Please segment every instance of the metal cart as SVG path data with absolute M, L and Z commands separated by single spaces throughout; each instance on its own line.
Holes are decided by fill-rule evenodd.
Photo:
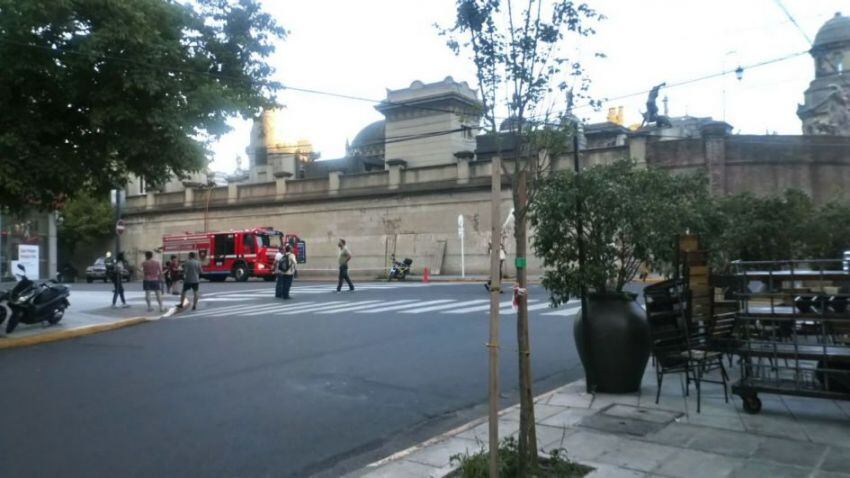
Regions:
M 732 392 L 742 398 L 744 410 L 749 413 L 757 413 L 762 409 L 758 393 L 791 395 L 835 399 L 850 400 L 850 276 L 841 260 L 787 260 L 779 261 L 746 262 L 738 261 L 731 265 L 740 285 L 735 293 L 739 306 L 736 315 L 736 352 L 741 358 L 741 379 L 732 386 Z

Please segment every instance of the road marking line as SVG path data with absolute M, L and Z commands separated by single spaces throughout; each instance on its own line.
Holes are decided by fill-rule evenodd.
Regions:
M 312 303 L 312 302 L 308 304 L 304 303 L 294 304 L 292 308 L 286 311 L 291 311 L 295 312 L 303 309 L 307 309 L 314 308 L 318 306 L 337 306 L 341 305 L 345 303 L 344 301 L 331 301 L 320 304 Z M 277 315 L 282 315 L 280 314 L 274 314 Z
M 243 303 L 239 305 L 233 305 L 229 306 L 219 307 L 208 309 L 204 309 L 191 315 L 194 317 L 201 316 L 218 312 L 221 312 L 227 310 L 237 310 L 246 307 Z
M 217 317 L 229 315 L 235 315 L 239 316 L 250 315 L 246 313 L 250 313 L 271 310 L 279 306 L 279 304 L 268 304 L 264 305 L 259 305 L 247 307 L 240 309 L 235 309 L 226 311 L 214 312 L 206 315 L 212 317 Z
M 449 299 L 442 299 L 440 300 L 435 300 L 420 302 L 409 304 L 392 306 L 384 307 L 383 305 L 378 307 L 365 310 L 356 311 L 362 315 L 364 313 L 378 313 L 397 310 L 404 309 L 411 307 L 430 305 L 434 304 L 452 302 L 456 301 Z
M 275 315 L 292 315 L 298 313 L 315 313 L 321 311 L 338 309 L 343 310 L 347 307 L 351 306 L 355 306 L 375 303 L 380 301 L 376 300 L 370 300 L 368 301 L 362 301 L 346 303 L 338 305 L 330 306 L 324 304 L 318 307 L 314 307 L 302 308 L 298 310 L 286 311 Z
M 547 300 L 546 302 L 527 307 L 529 311 L 531 311 L 542 310 L 540 309 L 550 308 L 551 303 Z
M 460 309 L 451 311 L 444 312 L 451 314 L 458 314 L 471 312 L 486 311 L 490 309 L 490 305 L 488 304 L 486 305 L 464 308 Z M 505 301 L 500 303 L 500 308 L 508 307 L 512 304 L 512 300 L 508 300 L 510 301 Z
M 511 305 L 504 310 L 504 311 L 500 310 L 500 314 L 506 315 L 515 314 L 518 312 L 513 307 L 512 303 L 511 301 Z M 528 303 L 531 304 L 538 302 L 538 300 L 529 300 Z
M 406 305 L 413 305 L 409 302 L 415 302 L 415 299 L 409 299 L 405 300 L 401 300 L 393 301 L 385 303 L 386 305 L 399 304 L 406 303 Z M 363 305 L 355 307 L 347 308 L 343 311 L 347 312 L 369 308 L 374 306 L 374 304 L 369 304 L 367 305 Z M 328 314 L 338 312 L 337 310 L 325 310 L 327 311 L 316 312 L 319 314 Z
M 543 313 L 542 315 L 551 316 L 571 316 L 581 309 L 581 305 L 566 308 L 552 312 Z
M 247 316 L 252 316 L 265 314 L 270 313 L 274 313 L 286 310 L 290 310 L 298 307 L 305 306 L 309 304 L 316 304 L 313 302 L 302 302 L 304 303 L 284 305 L 278 304 L 270 309 L 259 311 L 254 311 L 250 313 L 240 315 Z
M 403 311 L 400 313 L 411 314 L 417 314 L 448 309 L 459 307 L 470 306 L 476 304 L 480 304 L 489 301 L 486 299 L 480 299 L 468 301 L 449 304 L 436 305 L 419 309 L 413 310 Z

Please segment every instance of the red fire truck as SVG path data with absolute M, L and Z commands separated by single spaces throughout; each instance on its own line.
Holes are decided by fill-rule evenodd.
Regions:
M 249 277 L 261 277 L 267 280 L 274 280 L 273 264 L 275 255 L 281 245 L 290 244 L 299 264 L 306 262 L 306 244 L 297 235 L 284 233 L 269 227 L 257 227 L 238 231 L 176 234 L 163 236 L 163 258 L 168 261 L 171 255 L 176 255 L 181 263 L 187 259 L 189 252 L 195 252 L 202 266 L 202 277 L 211 281 L 224 281 L 229 276 L 240 282 L 246 281 Z

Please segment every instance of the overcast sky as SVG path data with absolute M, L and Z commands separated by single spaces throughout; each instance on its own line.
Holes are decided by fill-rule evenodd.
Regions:
M 625 106 L 626 123 L 639 122 L 648 89 L 661 81 L 670 84 L 786 56 L 809 49 L 801 32 L 791 23 L 774 0 L 588 0 L 589 4 L 608 17 L 597 26 L 597 36 L 583 39 L 577 47 L 587 59 L 596 51 L 604 52 L 608 58 L 586 61 L 587 71 L 593 82 L 591 92 L 595 98 L 614 98 L 635 93 L 640 94 L 608 102 L 600 113 L 587 108 L 578 112 L 592 122 L 605 120 L 607 106 Z M 264 0 L 265 7 L 290 33 L 270 61 L 277 68 L 276 79 L 287 85 L 382 100 L 388 89 L 405 88 L 414 80 L 433 82 L 450 75 L 475 87 L 472 66 L 465 57 L 454 57 L 432 24 L 450 24 L 454 16 L 454 0 L 362 0 L 357 2 L 337 0 Z M 794 112 L 814 72 L 812 59 L 806 54 L 765 66 L 745 70 L 741 82 L 733 74 L 663 90 L 661 96 L 669 96 L 670 115 L 712 116 L 730 122 L 738 133 L 800 134 L 800 123 Z M 283 129 L 285 137 L 310 140 L 325 160 L 344 156 L 345 139 L 352 139 L 363 126 L 382 118 L 371 103 L 285 90 L 278 97 L 286 107 Z M 845 0 L 782 0 L 809 38 L 813 38 L 819 27 L 843 7 L 850 15 L 850 4 Z M 234 130 L 215 144 L 213 170 L 232 172 L 237 154 L 245 158 L 250 122 L 233 120 Z

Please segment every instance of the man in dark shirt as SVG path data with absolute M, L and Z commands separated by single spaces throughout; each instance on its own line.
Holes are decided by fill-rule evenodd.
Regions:
M 199 284 L 201 272 L 201 266 L 194 252 L 189 252 L 188 259 L 183 265 L 183 286 L 180 301 L 177 307 L 182 309 L 186 296 L 186 292 L 191 289 L 193 292 L 193 301 L 192 310 L 196 310 L 199 297 Z

